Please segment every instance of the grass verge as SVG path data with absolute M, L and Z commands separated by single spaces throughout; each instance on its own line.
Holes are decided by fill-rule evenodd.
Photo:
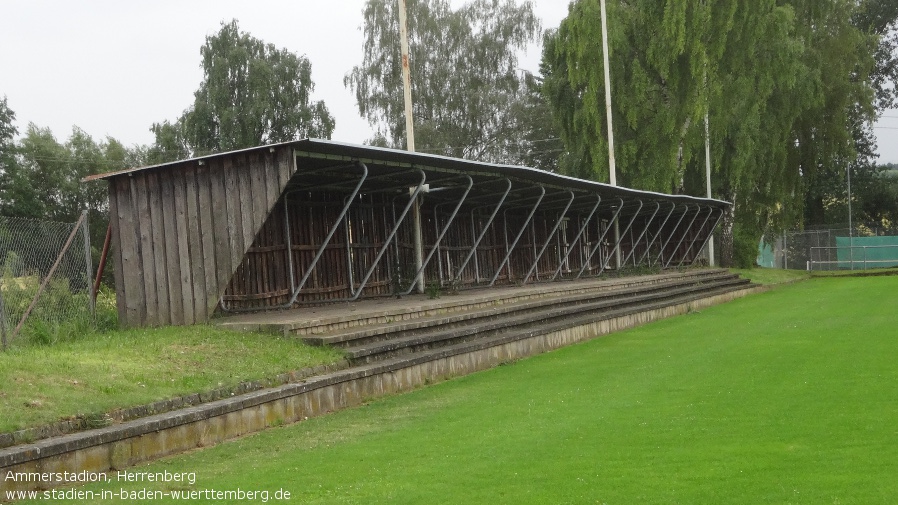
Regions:
M 288 339 L 270 334 L 233 332 L 209 326 L 190 326 L 91 333 L 51 345 L 19 345 L 0 353 L 0 427 L 0 433 L 43 424 L 76 415 L 94 415 L 121 408 L 141 405 L 181 395 L 202 392 L 221 387 L 233 387 L 242 381 L 257 380 L 316 365 L 337 362 L 341 357 L 337 351 L 304 345 L 298 339 Z
M 136 491 L 223 490 L 268 491 L 288 490 L 294 503 L 584 503 L 630 504 L 707 503 L 890 504 L 898 494 L 898 462 L 892 450 L 898 424 L 898 339 L 894 339 L 894 303 L 898 277 L 812 279 L 811 280 L 595 340 L 351 409 L 132 470 L 138 472 L 197 472 L 195 485 L 117 482 L 84 488 Z
M 810 273 L 802 270 L 787 270 L 757 267 L 750 269 L 730 269 L 732 272 L 750 280 L 755 283 L 765 285 L 774 285 L 803 280 L 811 278 Z

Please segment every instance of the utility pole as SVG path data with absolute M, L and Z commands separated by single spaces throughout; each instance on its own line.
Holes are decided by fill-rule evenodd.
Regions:
M 705 118 L 705 144 L 706 166 L 706 176 L 707 198 L 712 199 L 711 178 L 710 138 L 709 129 L 709 114 L 706 109 Z M 714 253 L 714 241 L 713 230 L 708 242 L 707 251 L 708 249 L 709 266 L 715 266 Z
M 611 186 L 616 186 L 616 171 L 615 154 L 613 134 L 610 69 L 606 6 L 606 0 L 600 0 L 601 14 L 603 56 L 606 115 L 608 138 L 609 168 L 609 178 Z M 618 271 L 621 267 L 621 260 L 620 247 L 615 247 L 615 264 Z M 619 244 L 620 238 L 619 222 L 616 218 L 614 223 L 615 233 L 615 242 Z
M 847 168 L 848 200 L 849 235 L 849 259 L 851 266 L 850 270 L 854 270 L 853 251 L 853 226 L 851 185 L 851 167 L 849 163 Z
M 402 66 L 406 123 L 407 151 L 411 152 L 415 151 L 412 102 L 408 36 L 406 9 L 406 0 L 398 0 Z M 414 239 L 415 243 L 415 270 L 420 272 L 423 261 L 423 243 L 420 204 L 420 197 L 416 197 L 416 201 L 413 207 Z M 422 271 L 415 280 L 418 293 L 424 293 L 424 275 Z

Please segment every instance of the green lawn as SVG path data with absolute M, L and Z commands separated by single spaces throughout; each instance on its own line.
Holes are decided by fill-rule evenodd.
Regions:
M 79 414 L 94 415 L 118 408 L 142 405 L 181 395 L 207 391 L 222 387 L 233 387 L 242 381 L 263 379 L 307 367 L 339 361 L 342 355 L 332 350 L 307 346 L 294 339 L 284 339 L 271 334 L 241 333 L 201 325 L 197 326 L 92 333 L 51 345 L 30 344 L 14 346 L 0 355 L 0 433 L 42 424 Z
M 750 280 L 755 283 L 765 285 L 778 284 L 809 279 L 812 273 L 800 270 L 788 270 L 756 267 L 751 269 L 731 269 L 732 272 Z
M 194 486 L 114 483 L 85 489 L 193 489 L 290 491 L 292 503 L 419 503 L 796 504 L 892 504 L 898 496 L 898 360 L 898 339 L 895 330 L 898 277 L 814 279 L 457 379 L 287 427 L 279 428 L 206 450 L 165 460 L 134 471 L 197 472 Z

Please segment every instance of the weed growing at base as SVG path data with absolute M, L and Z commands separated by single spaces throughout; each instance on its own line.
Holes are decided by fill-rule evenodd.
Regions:
M 893 450 L 898 422 L 898 342 L 894 328 L 898 277 L 815 279 L 596 340 L 287 427 L 275 429 L 210 449 L 162 461 L 139 471 L 197 471 L 197 488 L 289 489 L 296 503 L 607 503 L 611 504 L 710 503 L 893 503 L 898 493 L 898 461 Z

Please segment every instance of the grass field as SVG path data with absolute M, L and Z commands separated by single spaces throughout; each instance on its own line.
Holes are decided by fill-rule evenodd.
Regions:
M 242 490 L 274 492 L 281 489 L 291 492 L 291 503 L 507 503 L 708 504 L 712 503 L 865 504 L 895 503 L 898 492 L 898 370 L 898 339 L 895 332 L 898 277 L 815 279 L 621 333 L 290 426 L 275 429 L 203 451 L 171 458 L 133 471 L 197 472 L 195 485 L 114 482 L 84 490 Z
M 181 395 L 234 386 L 242 381 L 263 379 L 306 367 L 341 360 L 341 355 L 336 351 L 304 345 L 298 341 L 265 334 L 241 333 L 201 325 L 187 328 L 177 327 L 93 333 L 52 345 L 31 345 L 15 346 L 0 355 L 0 433 L 55 421 L 68 416 L 101 414 L 117 408 L 141 405 Z

